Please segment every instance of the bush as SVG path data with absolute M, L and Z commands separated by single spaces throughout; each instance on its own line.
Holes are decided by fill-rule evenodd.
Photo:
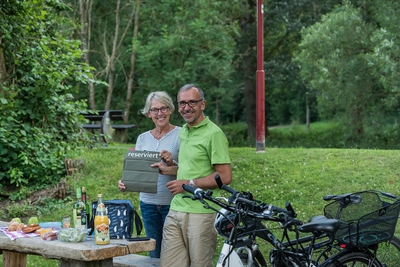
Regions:
M 62 27 L 68 28 L 68 21 L 57 16 L 62 7 L 58 0 L 18 1 L 6 1 L 0 8 L 0 31 L 2 39 L 0 50 L 0 71 L 5 70 L 0 76 L 0 180 L 2 184 L 13 184 L 17 186 L 32 184 L 40 185 L 57 182 L 65 172 L 64 165 L 64 159 L 68 153 L 78 148 L 84 138 L 80 125 L 83 121 L 83 116 L 78 115 L 85 110 L 85 104 L 72 98 L 73 89 L 67 83 L 73 80 L 83 82 L 89 78 L 88 69 L 81 61 L 81 51 L 79 47 L 79 42 L 63 37 L 70 36 Z
M 250 141 L 248 137 L 248 128 L 246 123 L 242 123 L 241 122 L 237 123 L 231 123 L 227 125 L 221 125 L 220 127 L 225 134 L 229 142 L 229 146 L 232 147 L 246 147 L 251 146 Z
M 265 138 L 265 147 L 294 148 L 300 147 L 305 148 L 346 148 L 369 149 L 400 149 L 400 138 L 398 125 L 392 124 L 377 129 L 372 127 L 366 128 L 363 135 L 357 136 L 350 134 L 347 128 L 338 122 L 316 122 L 311 124 L 308 132 L 305 125 L 295 124 L 289 126 L 275 127 L 269 130 L 270 135 Z M 226 135 L 229 142 L 229 147 L 247 147 L 255 146 L 255 141 L 250 140 L 246 123 L 232 123 L 220 126 Z
M 307 132 L 305 125 L 294 125 L 287 127 L 270 130 L 270 136 L 266 140 L 266 147 L 297 148 L 295 147 L 312 148 L 347 148 L 370 149 L 400 149 L 400 139 L 398 127 L 397 125 L 390 125 L 385 128 L 380 129 L 372 128 L 366 128 L 364 134 L 359 136 L 353 135 L 342 125 L 336 122 L 318 122 L 311 124 L 309 132 Z

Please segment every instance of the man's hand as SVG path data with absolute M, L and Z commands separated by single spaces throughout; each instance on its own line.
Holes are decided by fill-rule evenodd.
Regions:
M 185 192 L 185 191 L 182 187 L 183 184 L 189 184 L 189 181 L 187 180 L 174 180 L 167 183 L 167 187 L 171 193 L 175 195 L 181 193 Z
M 159 173 L 165 175 L 171 175 L 176 176 L 177 174 L 177 172 L 178 166 L 167 166 L 164 162 L 160 161 L 162 162 L 154 163 L 150 166 L 153 167 L 158 167 L 159 169 Z

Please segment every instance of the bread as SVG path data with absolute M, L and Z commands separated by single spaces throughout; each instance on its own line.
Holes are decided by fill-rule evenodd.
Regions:
M 19 223 L 15 221 L 11 221 L 8 225 L 8 231 L 21 231 L 24 226 L 24 224 L 23 223 Z
M 41 228 L 39 225 L 40 224 L 31 224 L 22 228 L 22 231 L 27 234 L 27 233 L 31 233 L 36 231 L 37 230 Z

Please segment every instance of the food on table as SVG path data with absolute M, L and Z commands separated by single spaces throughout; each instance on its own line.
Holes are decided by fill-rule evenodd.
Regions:
M 10 221 L 8 225 L 8 231 L 21 231 L 24 226 L 24 224 L 20 223 L 19 223 L 16 221 Z
M 36 231 L 36 234 L 39 230 L 39 233 L 42 239 L 43 239 L 44 235 L 49 232 L 51 232 L 55 230 L 54 228 L 40 228 L 40 229 Z
M 85 238 L 86 237 L 88 232 L 91 229 L 79 228 L 62 228 L 58 233 L 58 240 L 65 242 L 82 242 Z
M 49 241 L 56 240 L 57 238 L 57 231 L 52 230 L 52 231 L 47 232 L 42 235 L 44 236 L 41 236 L 41 239 L 45 241 Z
M 22 231 L 27 234 L 27 233 L 31 233 L 36 231 L 41 228 L 39 224 L 30 224 L 30 225 L 22 227 Z
M 65 217 L 62 221 L 62 228 L 70 228 L 71 226 L 70 222 L 70 218 L 69 217 Z

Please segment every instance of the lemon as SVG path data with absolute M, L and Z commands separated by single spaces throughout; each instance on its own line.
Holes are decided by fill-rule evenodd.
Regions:
M 38 224 L 39 222 L 37 217 L 31 217 L 30 219 L 29 217 L 28 224 L 29 225 L 34 224 Z

